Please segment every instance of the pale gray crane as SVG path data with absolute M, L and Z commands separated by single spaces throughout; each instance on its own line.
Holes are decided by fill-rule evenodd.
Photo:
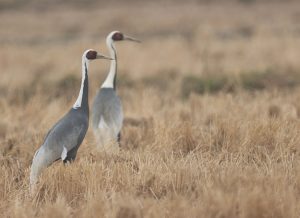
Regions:
M 112 59 L 96 52 L 90 49 L 84 52 L 82 58 L 82 80 L 79 95 L 75 103 L 68 113 L 55 124 L 50 130 L 46 136 L 44 142 L 36 152 L 33 158 L 30 175 L 30 182 L 31 186 L 36 184 L 37 180 L 43 169 L 50 165 L 54 162 L 60 159 L 65 163 L 73 161 L 76 157 L 77 151 L 85 136 L 88 128 L 89 120 L 88 90 L 88 73 L 89 61 L 97 59 Z
M 101 87 L 98 91 L 94 100 L 92 108 L 92 125 L 94 134 L 96 139 L 97 147 L 104 150 L 109 151 L 111 150 L 114 151 L 119 149 L 120 135 L 121 130 L 123 121 L 123 114 L 122 105 L 120 100 L 116 93 L 117 62 L 117 56 L 115 47 L 114 42 L 120 41 L 127 40 L 135 42 L 141 42 L 134 38 L 128 36 L 118 31 L 113 31 L 107 36 L 106 41 L 107 46 L 110 53 L 110 57 L 112 58 L 110 66 L 110 70 L 104 82 Z

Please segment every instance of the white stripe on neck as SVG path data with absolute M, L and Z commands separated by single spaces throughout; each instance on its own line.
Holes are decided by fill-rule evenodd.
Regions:
M 110 70 L 104 82 L 101 87 L 102 88 L 114 88 L 114 81 L 117 69 L 117 66 L 116 53 L 111 34 L 107 37 L 106 42 L 106 43 L 110 53 L 110 57 L 114 59 L 115 60 L 111 60 L 110 66 Z
M 84 84 L 86 72 L 88 72 L 88 62 L 85 57 L 85 53 L 84 56 L 82 58 L 82 79 L 80 91 L 77 99 L 74 105 L 73 104 L 73 109 L 76 109 L 81 107 L 83 94 L 84 86 Z

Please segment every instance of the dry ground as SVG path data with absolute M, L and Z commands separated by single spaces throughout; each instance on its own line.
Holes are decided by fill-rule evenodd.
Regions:
M 123 5 L 111 4 L 101 5 L 92 1 L 93 5 L 51 4 L 33 4 L 15 6 L 4 0 L 0 8 L 0 185 L 0 217 L 7 217 L 217 217 L 221 218 L 286 217 L 300 217 L 300 211 L 300 87 L 300 2 L 247 3 L 225 2 L 221 4 L 215 3 L 178 2 L 142 3 Z M 39 192 L 32 198 L 28 192 L 28 172 L 34 152 L 42 142 L 47 131 L 73 104 L 79 91 L 80 81 L 81 54 L 87 48 L 94 48 L 107 54 L 104 39 L 105 35 L 116 28 L 141 39 L 143 44 L 118 43 L 119 65 L 118 90 L 123 102 L 125 113 L 121 153 L 115 154 L 97 153 L 91 130 L 87 135 L 73 164 L 66 166 L 56 163 L 44 171 L 39 186 Z M 109 62 L 99 61 L 90 64 L 90 101 L 108 72 Z

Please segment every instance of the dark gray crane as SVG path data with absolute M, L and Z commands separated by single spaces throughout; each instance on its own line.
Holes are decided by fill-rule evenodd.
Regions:
M 89 120 L 88 90 L 88 73 L 89 61 L 97 59 L 112 59 L 92 50 L 88 50 L 83 53 L 82 60 L 82 80 L 79 95 L 75 103 L 68 113 L 55 124 L 50 130 L 46 136 L 44 142 L 36 152 L 33 158 L 30 175 L 30 184 L 35 185 L 43 169 L 50 165 L 57 160 L 62 159 L 64 163 L 73 161 L 76 157 L 77 151 L 85 136 L 88 128 Z

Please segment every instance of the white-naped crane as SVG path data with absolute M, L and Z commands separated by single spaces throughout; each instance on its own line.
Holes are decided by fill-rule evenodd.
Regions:
M 107 36 L 106 41 L 107 46 L 110 53 L 110 57 L 112 58 L 109 72 L 104 82 L 101 87 L 98 91 L 94 100 L 92 108 L 92 124 L 93 130 L 98 148 L 106 150 L 118 150 L 121 136 L 121 131 L 123 120 L 123 114 L 122 105 L 120 99 L 117 95 L 116 90 L 117 68 L 117 55 L 115 46 L 114 42 L 122 41 L 126 40 L 136 42 L 141 42 L 134 38 L 128 36 L 124 34 L 119 31 L 113 31 Z
M 82 78 L 80 91 L 76 102 L 66 115 L 59 120 L 48 132 L 43 143 L 35 153 L 31 166 L 30 179 L 31 188 L 34 188 L 34 186 L 37 182 L 42 170 L 50 165 L 54 162 L 61 159 L 64 163 L 73 161 L 76 157 L 77 151 L 85 136 L 88 128 L 89 122 L 88 88 L 88 75 L 89 61 L 97 59 L 112 59 L 90 49 L 84 52 L 82 58 Z

